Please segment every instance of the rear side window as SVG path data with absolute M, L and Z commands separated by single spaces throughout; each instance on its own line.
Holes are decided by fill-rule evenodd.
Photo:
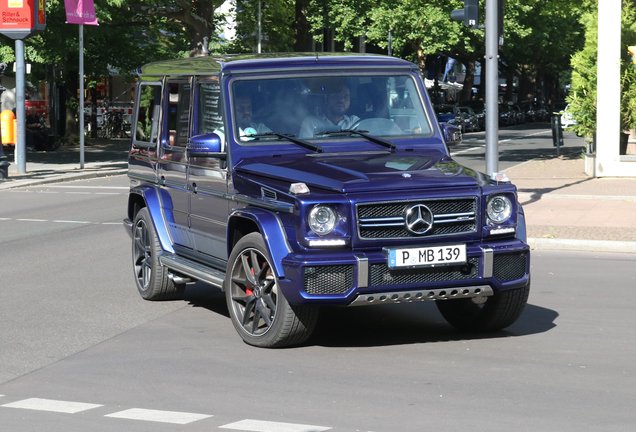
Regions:
M 161 109 L 160 111 L 161 97 L 161 86 L 158 82 L 154 84 L 140 84 L 138 92 L 139 102 L 137 108 L 136 116 L 135 141 L 141 143 L 147 143 L 156 146 L 158 141 Z
M 191 86 L 189 82 L 170 82 L 168 85 L 169 92 L 168 97 L 168 118 L 169 144 L 173 146 L 185 147 L 188 141 L 189 135 L 190 93 Z

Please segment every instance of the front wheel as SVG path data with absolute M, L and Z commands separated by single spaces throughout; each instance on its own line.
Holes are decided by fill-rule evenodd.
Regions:
M 500 330 L 511 325 L 518 319 L 526 305 L 530 288 L 530 282 L 523 288 L 498 292 L 480 304 L 472 299 L 442 300 L 436 301 L 439 311 L 448 323 L 460 330 L 467 331 L 493 331 Z
M 318 307 L 295 306 L 288 303 L 278 285 L 270 258 L 260 233 L 251 233 L 242 238 L 235 246 L 229 258 L 225 287 L 226 299 L 230 316 L 234 327 L 246 343 L 254 346 L 271 348 L 295 345 L 302 343 L 310 336 L 316 325 L 318 317 Z

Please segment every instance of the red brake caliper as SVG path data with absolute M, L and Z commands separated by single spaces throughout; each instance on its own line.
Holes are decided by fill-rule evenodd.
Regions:
M 246 295 L 251 296 L 253 293 L 253 289 L 251 287 L 247 286 L 246 287 Z M 252 267 L 251 271 L 254 276 L 254 270 Z

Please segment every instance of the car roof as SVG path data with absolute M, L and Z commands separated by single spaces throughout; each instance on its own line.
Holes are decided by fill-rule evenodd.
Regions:
M 340 53 L 268 53 L 259 54 L 219 55 L 168 60 L 149 63 L 138 68 L 137 73 L 142 77 L 151 77 L 171 75 L 208 75 L 221 72 L 229 74 L 236 73 L 279 71 L 305 69 L 318 70 L 322 68 L 330 69 L 363 68 L 393 69 L 398 68 L 406 70 L 419 70 L 415 64 L 398 58 L 374 54 Z

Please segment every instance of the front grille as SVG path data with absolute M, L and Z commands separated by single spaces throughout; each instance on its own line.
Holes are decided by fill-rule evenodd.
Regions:
M 525 252 L 520 252 L 500 254 L 495 254 L 494 259 L 494 270 L 493 274 L 495 278 L 501 281 L 507 281 L 519 279 L 525 276 L 527 265 L 528 253 L 524 251 Z
M 474 197 L 464 198 L 391 202 L 362 204 L 357 205 L 358 231 L 360 239 L 380 239 L 417 238 L 475 232 L 477 217 L 477 199 Z M 421 204 L 429 208 L 433 216 L 433 227 L 424 234 L 415 234 L 406 229 L 405 217 L 408 210 L 416 204 Z
M 479 261 L 479 257 L 471 257 L 466 264 L 448 266 L 390 270 L 385 263 L 379 264 L 372 264 L 370 267 L 370 286 L 397 285 L 416 284 L 447 281 L 471 279 L 478 277 Z
M 332 266 L 310 266 L 304 268 L 304 290 L 309 294 L 341 294 L 346 292 L 353 287 L 354 265 L 334 265 Z

